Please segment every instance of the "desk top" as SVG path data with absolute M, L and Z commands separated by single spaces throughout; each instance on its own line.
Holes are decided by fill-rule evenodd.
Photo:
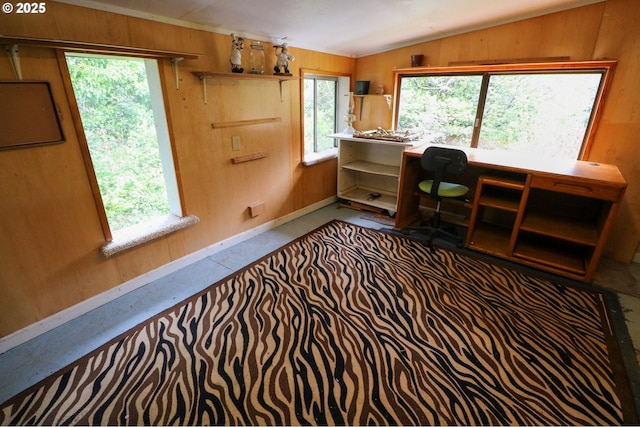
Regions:
M 601 182 L 614 187 L 626 188 L 627 183 L 616 165 L 566 159 L 552 159 L 499 151 L 487 150 L 465 147 L 456 147 L 430 143 L 406 150 L 404 156 L 421 157 L 424 150 L 430 146 L 442 146 L 460 149 L 467 154 L 469 165 L 511 172 L 541 175 L 558 176 L 566 177 L 582 181 L 587 180 Z

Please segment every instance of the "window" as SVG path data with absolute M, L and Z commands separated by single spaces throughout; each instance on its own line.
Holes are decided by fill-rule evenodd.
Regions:
M 303 70 L 303 121 L 304 143 L 304 163 L 308 165 L 337 155 L 337 140 L 329 136 L 337 132 L 339 124 L 338 117 L 346 114 L 347 99 L 344 95 L 348 93 L 349 83 L 349 78 L 344 76 L 305 73 Z
M 581 159 L 587 155 L 603 93 L 613 61 L 594 63 L 575 63 L 498 66 L 441 68 L 428 72 L 413 73 L 398 71 L 396 80 L 399 90 L 396 120 L 396 130 L 409 130 L 422 133 L 427 141 L 482 149 L 510 151 L 545 157 Z
M 105 237 L 129 248 L 129 240 L 146 241 L 143 234 L 163 235 L 162 229 L 167 228 L 173 231 L 182 214 L 165 113 L 157 62 L 153 59 L 127 58 L 108 56 L 72 54 L 66 53 L 65 58 L 90 158 L 90 162 L 101 198 L 99 206 L 103 207 L 106 221 Z

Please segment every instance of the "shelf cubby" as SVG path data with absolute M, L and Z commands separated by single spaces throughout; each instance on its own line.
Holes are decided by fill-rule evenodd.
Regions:
M 392 215 L 396 213 L 398 206 L 398 192 L 400 180 L 402 156 L 405 150 L 419 144 L 418 142 L 396 142 L 355 137 L 345 134 L 334 134 L 333 137 L 338 139 L 338 186 L 337 193 L 338 197 L 345 200 L 386 210 Z M 374 196 L 377 192 L 381 196 Z

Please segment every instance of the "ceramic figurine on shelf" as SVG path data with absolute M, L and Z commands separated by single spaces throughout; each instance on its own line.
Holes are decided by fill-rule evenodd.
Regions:
M 287 43 L 283 43 L 282 45 L 272 46 L 276 49 L 275 52 L 277 58 L 277 62 L 274 68 L 275 74 L 280 75 L 291 75 L 288 67 L 289 61 L 293 61 L 295 60 L 294 56 L 290 55 L 288 52 Z M 282 69 L 285 72 L 281 72 Z M 280 49 L 280 51 L 277 50 Z
M 233 73 L 243 73 L 244 69 L 241 66 L 241 52 L 244 47 L 244 39 L 240 37 L 236 37 L 234 33 L 231 34 L 232 40 L 232 44 L 230 58 L 231 65 Z
M 348 92 L 348 113 L 344 119 L 348 126 L 341 133 L 348 134 L 354 134 L 355 130 L 352 124 L 356 121 L 356 117 L 354 113 L 355 106 L 353 92 Z

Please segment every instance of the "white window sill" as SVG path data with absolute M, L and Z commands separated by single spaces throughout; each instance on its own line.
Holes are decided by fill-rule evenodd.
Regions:
M 329 160 L 338 157 L 338 148 L 333 148 L 335 149 L 331 149 L 318 153 L 307 154 L 302 162 L 304 166 L 309 166 Z
M 114 232 L 112 241 L 107 243 L 101 247 L 100 252 L 107 258 L 127 250 L 171 233 L 175 231 L 183 229 L 199 222 L 199 218 L 193 215 L 181 217 L 171 214 L 160 217 L 154 218 L 148 221 Z

